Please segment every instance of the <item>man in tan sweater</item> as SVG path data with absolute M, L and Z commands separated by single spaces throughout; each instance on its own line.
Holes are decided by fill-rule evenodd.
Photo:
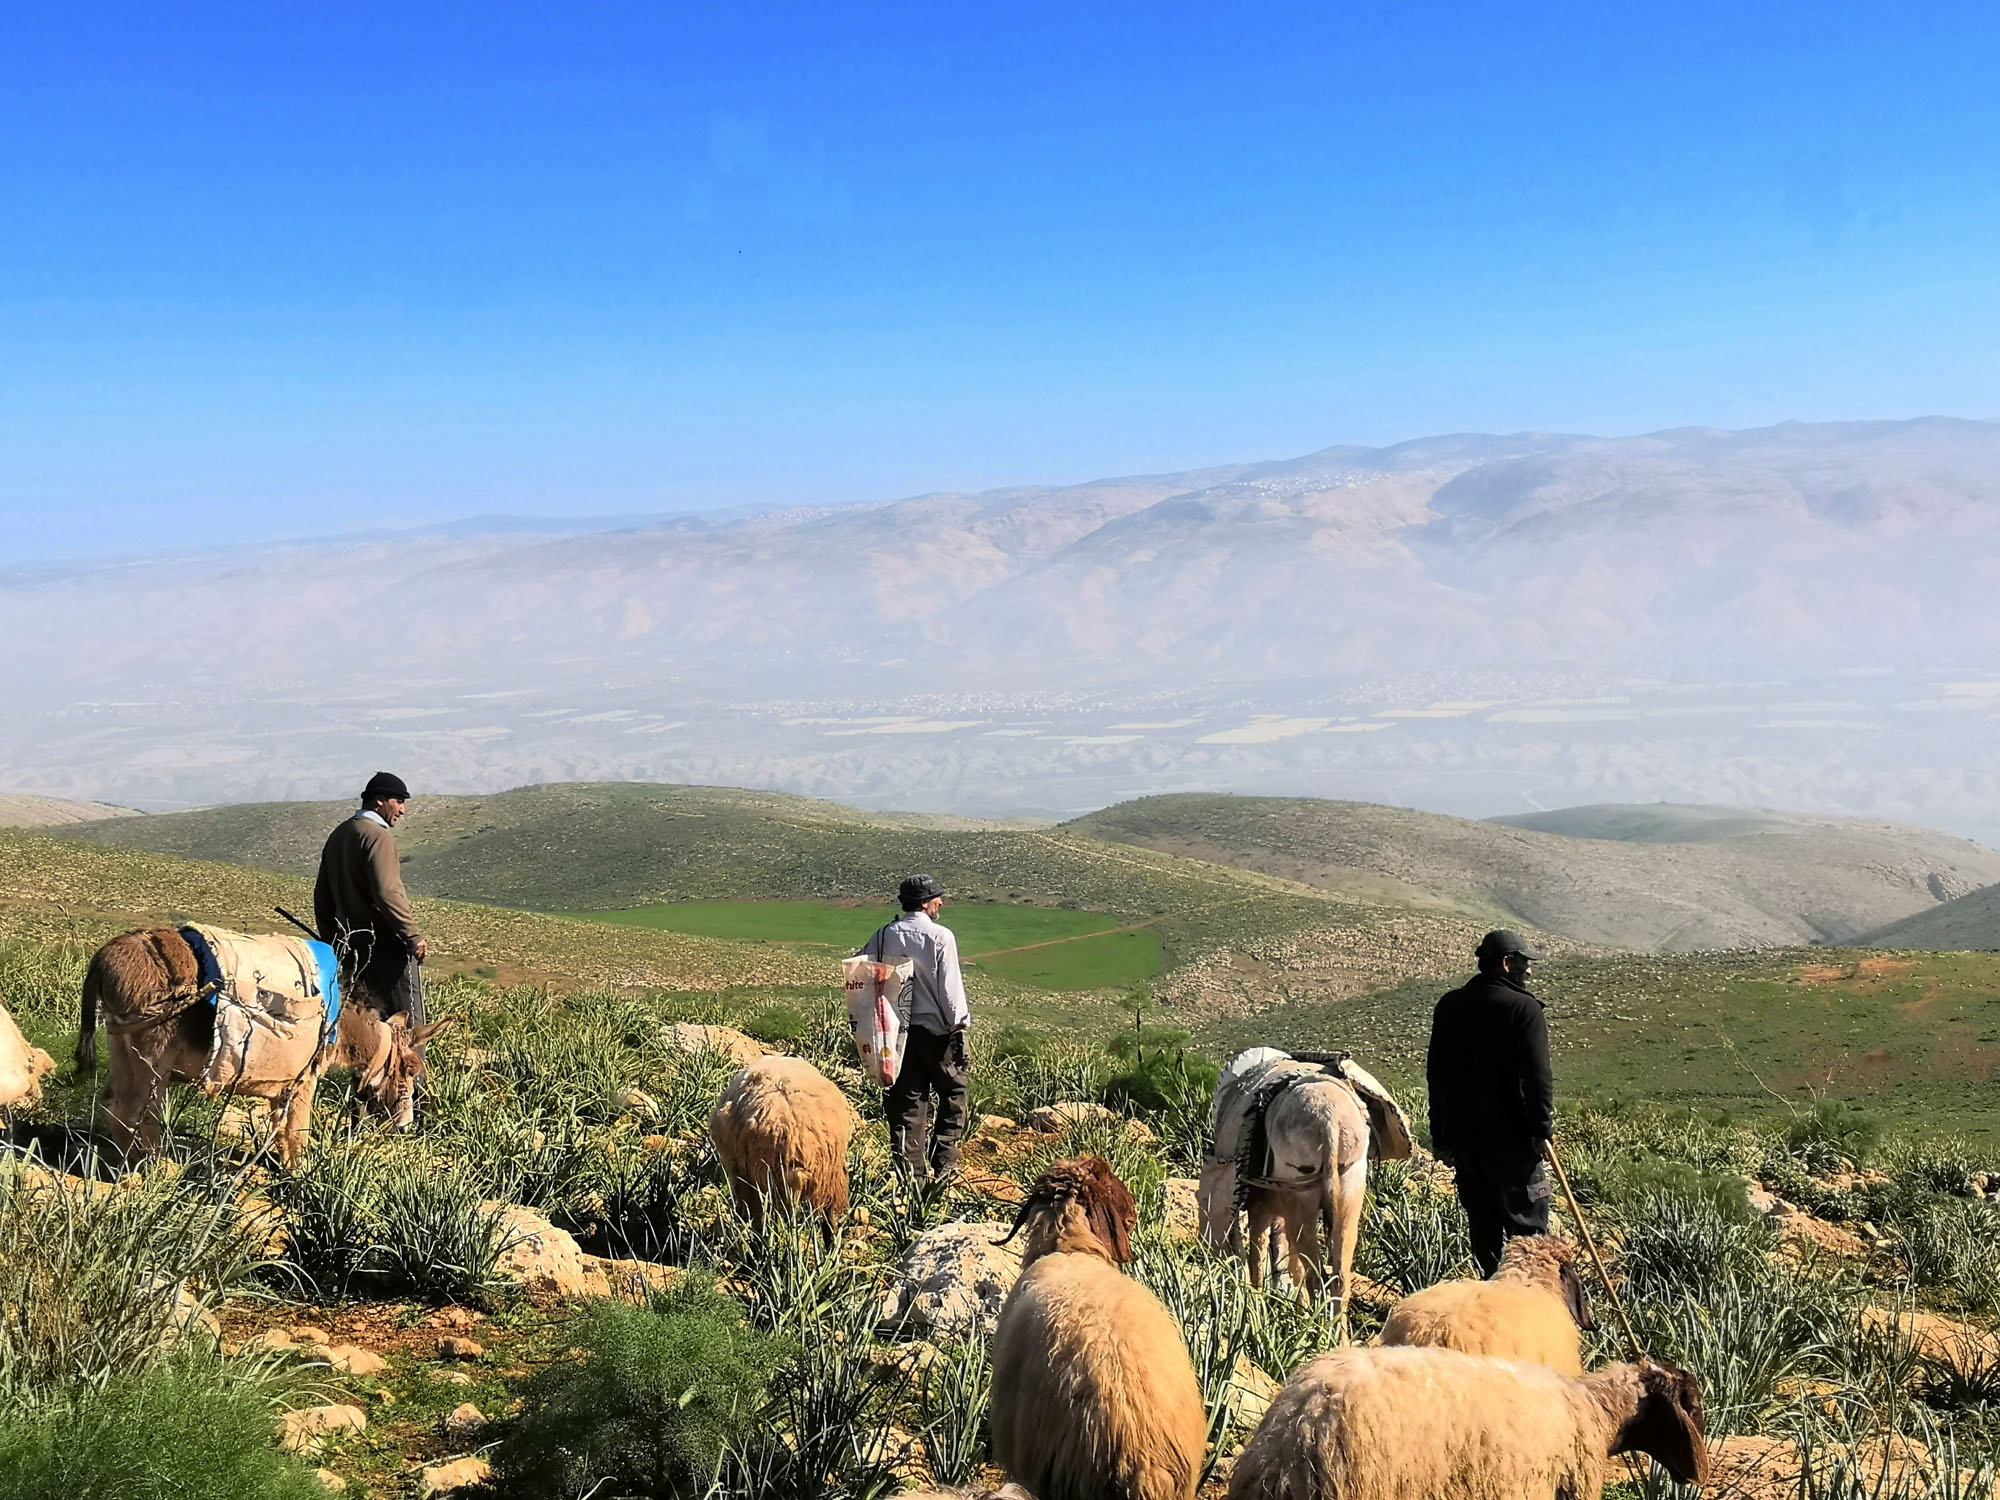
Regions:
M 386 1014 L 405 1014 L 413 1027 L 426 1020 L 420 967 L 429 952 L 403 885 L 393 827 L 406 813 L 409 793 L 402 779 L 388 772 L 376 772 L 363 791 L 361 809 L 334 829 L 324 845 L 314 895 L 315 921 L 320 934 L 342 956 L 343 982 L 364 994 L 371 1005 Z

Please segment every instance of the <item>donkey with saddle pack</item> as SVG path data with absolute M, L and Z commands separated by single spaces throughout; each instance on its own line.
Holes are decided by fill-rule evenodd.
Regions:
M 1275 1272 L 1280 1235 L 1285 1243 L 1291 1279 L 1315 1298 L 1326 1289 L 1328 1260 L 1334 1265 L 1335 1319 L 1344 1326 L 1369 1161 L 1410 1157 L 1413 1147 L 1407 1120 L 1388 1090 L 1341 1052 L 1289 1054 L 1274 1048 L 1255 1048 L 1232 1059 L 1218 1083 L 1197 1201 L 1204 1241 L 1245 1258 L 1252 1284 L 1262 1285 L 1266 1256 Z
M 295 1166 L 307 1144 L 313 1099 L 324 1072 L 335 1066 L 353 1070 L 357 1099 L 374 1114 L 407 1126 L 425 1067 L 424 1046 L 443 1022 L 411 1027 L 403 1015 L 386 1016 L 360 996 L 342 1005 L 338 961 L 331 945 L 282 935 L 250 936 L 206 925 L 133 931 L 111 940 L 92 957 L 83 986 L 76 1058 L 79 1073 L 97 1066 L 96 1031 L 100 1007 L 110 1044 L 110 1084 L 105 1113 L 114 1146 L 123 1154 L 156 1152 L 166 1090 L 172 1082 L 192 1083 L 208 1095 L 268 1099 L 281 1160 Z

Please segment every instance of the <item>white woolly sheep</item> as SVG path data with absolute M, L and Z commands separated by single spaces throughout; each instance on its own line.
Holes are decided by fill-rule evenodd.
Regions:
M 1130 1193 L 1104 1160 L 1088 1157 L 1059 1163 L 1038 1180 L 1015 1220 L 1014 1233 L 1026 1232 L 1022 1273 L 1002 1309 L 994 1339 L 990 1420 L 993 1458 L 1008 1477 L 1042 1500 L 1189 1500 L 1195 1493 L 1207 1437 L 1202 1399 L 1181 1331 L 1157 1297 L 1118 1269 L 1132 1258 L 1130 1237 L 1138 1216 Z
M 1397 1302 L 1379 1335 L 1382 1345 L 1447 1347 L 1463 1353 L 1536 1363 L 1573 1377 L 1582 1373 L 1580 1331 L 1595 1328 L 1574 1262 L 1574 1249 L 1559 1237 L 1538 1235 L 1509 1240 L 1499 1269 L 1489 1280 L 1457 1280 L 1438 1283 Z
M 761 1228 L 765 1199 L 781 1196 L 816 1210 L 828 1226 L 847 1210 L 850 1201 L 847 1157 L 855 1123 L 854 1109 L 837 1087 L 803 1059 L 775 1055 L 757 1059 L 733 1075 L 711 1113 L 708 1125 L 738 1209 Z
M 4 1006 L 0 1006 L 0 1109 L 31 1108 L 39 1102 L 42 1091 L 41 1078 L 55 1070 L 57 1064 L 49 1054 L 29 1042 Z
M 1682 1483 L 1699 1483 L 1707 1474 L 1707 1458 L 1699 1387 L 1692 1375 L 1649 1362 L 1614 1365 L 1576 1380 L 1536 1365 L 1472 1356 L 1442 1348 L 1346 1348 L 1313 1360 L 1287 1380 L 1235 1465 L 1228 1500 L 1355 1500 L 1374 1495 L 1429 1500 L 1599 1500 L 1611 1455 L 1649 1453 Z

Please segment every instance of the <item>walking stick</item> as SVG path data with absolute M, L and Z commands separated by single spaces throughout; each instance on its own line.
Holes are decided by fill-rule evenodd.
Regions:
M 302 920 L 281 906 L 273 906 L 275 912 L 305 933 L 308 938 L 319 942 L 319 934 L 310 926 Z
M 1605 1287 L 1633 1351 L 1635 1359 L 1644 1360 L 1645 1355 L 1618 1290 L 1611 1280 L 1582 1210 L 1551 1139 L 1545 1145 L 1545 1153 L 1556 1174 L 1581 1235 L 1602 1283 Z

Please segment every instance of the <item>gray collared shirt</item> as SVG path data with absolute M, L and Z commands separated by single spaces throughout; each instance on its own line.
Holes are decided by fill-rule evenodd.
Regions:
M 907 913 L 876 931 L 864 953 L 881 962 L 913 961 L 910 1026 L 938 1035 L 947 1035 L 969 1023 L 969 1006 L 962 978 L 956 934 L 920 910 Z

